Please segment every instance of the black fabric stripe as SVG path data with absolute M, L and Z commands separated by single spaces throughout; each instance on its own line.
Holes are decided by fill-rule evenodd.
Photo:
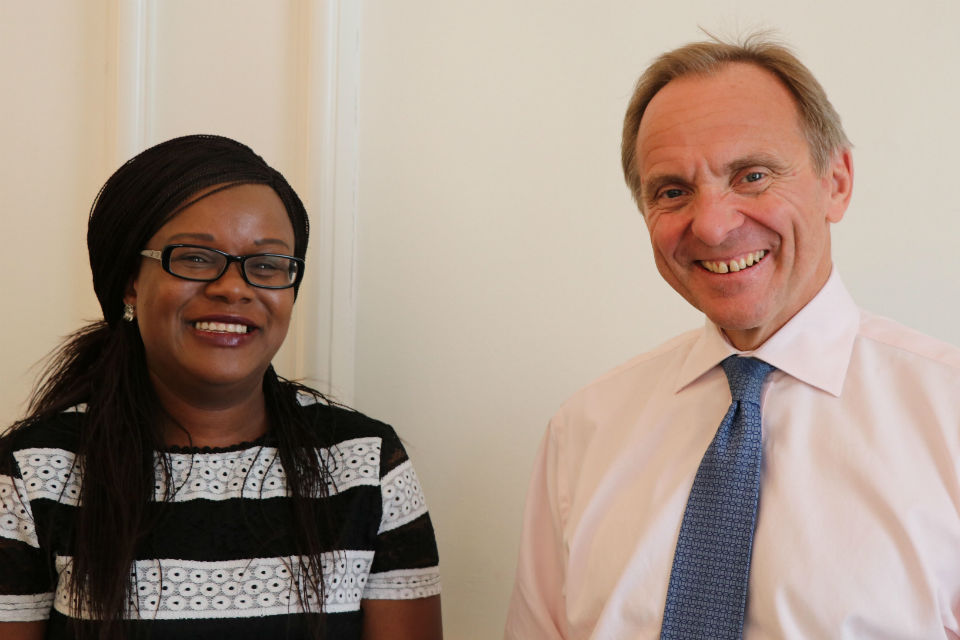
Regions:
M 0 538 L 0 593 L 7 594 L 33 594 L 53 591 L 53 576 L 55 572 L 54 568 L 50 566 L 44 553 L 40 550 L 20 541 Z
M 291 499 L 284 497 L 262 499 L 254 497 L 219 501 L 200 499 L 170 503 L 150 503 L 149 509 L 154 520 L 151 531 L 138 550 L 138 559 L 167 558 L 208 562 L 301 555 L 290 532 Z M 429 517 L 425 515 L 378 536 L 382 511 L 381 486 L 357 485 L 335 495 L 317 500 L 319 515 L 336 523 L 335 539 L 325 541 L 325 551 L 349 550 L 374 551 L 374 572 L 437 566 L 437 549 Z M 50 499 L 36 499 L 30 503 L 37 526 L 42 552 L 18 541 L 0 539 L 0 594 L 27 594 L 53 591 L 56 576 L 53 562 L 56 555 L 71 556 L 72 523 L 78 507 L 60 504 Z M 129 638 L 150 638 L 154 640 L 202 638 L 304 638 L 308 613 L 247 618 L 131 622 Z M 399 438 L 389 426 L 354 412 L 318 404 L 303 408 L 315 419 L 322 446 L 334 449 L 340 442 L 362 438 L 378 438 L 381 443 L 379 479 L 408 460 Z M 16 449 L 51 448 L 75 452 L 78 431 L 85 416 L 73 412 L 36 424 L 15 433 Z M 327 638 L 358 638 L 362 617 L 361 612 L 326 614 Z M 72 638 L 66 630 L 67 618 L 53 610 L 46 637 Z M 15 462 L 6 460 L 7 475 L 19 476 Z M 272 446 L 268 436 L 263 446 Z
M 162 621 L 140 620 L 127 623 L 126 636 L 129 640 L 209 640 L 218 639 L 241 640 L 302 640 L 308 637 L 308 619 L 316 617 L 308 614 L 292 614 L 288 615 L 255 618 L 182 620 L 166 620 Z M 344 638 L 360 638 L 362 619 L 361 612 L 327 613 L 325 621 L 326 637 L 332 640 Z M 47 637 L 63 640 L 73 640 L 75 636 L 69 632 L 70 619 L 54 610 L 48 623 Z
M 439 561 L 437 547 L 432 534 L 433 530 L 429 514 L 425 513 L 416 519 L 397 528 L 383 533 L 379 537 L 377 550 L 370 573 L 384 572 L 399 569 L 436 567 Z M 416 557 L 419 561 L 411 563 L 411 557 Z M 395 553 L 399 549 L 403 549 L 403 553 Z

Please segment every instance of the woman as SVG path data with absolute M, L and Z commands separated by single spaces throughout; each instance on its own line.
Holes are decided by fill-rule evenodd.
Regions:
M 79 330 L 54 355 L 46 376 L 34 394 L 29 415 L 0 440 L 0 638 L 132 638 L 440 638 L 439 576 L 433 531 L 416 476 L 392 428 L 326 401 L 318 392 L 278 377 L 270 363 L 285 337 L 304 266 L 309 226 L 303 205 L 286 180 L 243 144 L 217 136 L 189 136 L 161 143 L 125 163 L 104 185 L 92 207 L 87 237 L 94 287 L 105 319 Z

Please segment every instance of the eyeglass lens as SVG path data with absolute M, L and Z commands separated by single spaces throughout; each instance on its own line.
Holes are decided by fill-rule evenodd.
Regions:
M 193 280 L 215 280 L 224 272 L 227 264 L 227 257 L 214 251 L 196 247 L 174 247 L 170 254 L 169 269 L 172 274 Z M 251 284 L 267 287 L 285 287 L 296 281 L 299 266 L 297 262 L 287 257 L 268 255 L 254 255 L 245 259 L 242 263 L 245 276 Z

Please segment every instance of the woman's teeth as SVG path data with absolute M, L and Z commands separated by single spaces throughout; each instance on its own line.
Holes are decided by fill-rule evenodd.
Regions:
M 212 322 L 197 322 L 193 324 L 197 330 L 212 332 L 231 333 L 244 334 L 248 332 L 248 326 L 239 324 Z
M 760 250 L 746 255 L 738 259 L 727 261 L 700 261 L 701 265 L 710 272 L 721 274 L 743 270 L 759 262 L 768 253 L 764 250 Z

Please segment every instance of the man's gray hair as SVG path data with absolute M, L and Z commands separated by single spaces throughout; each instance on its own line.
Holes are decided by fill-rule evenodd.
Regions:
M 823 88 L 810 71 L 785 45 L 774 41 L 765 33 L 751 34 L 738 43 L 723 42 L 716 38 L 712 41 L 695 42 L 665 53 L 658 57 L 639 78 L 625 115 L 621 146 L 621 157 L 625 180 L 642 211 L 641 184 L 636 165 L 636 141 L 641 120 L 649 102 L 669 81 L 688 75 L 712 75 L 731 62 L 752 64 L 775 75 L 794 96 L 800 117 L 800 125 L 809 147 L 813 164 L 818 175 L 824 175 L 834 154 L 851 146 L 842 126 L 839 116 L 829 101 Z

